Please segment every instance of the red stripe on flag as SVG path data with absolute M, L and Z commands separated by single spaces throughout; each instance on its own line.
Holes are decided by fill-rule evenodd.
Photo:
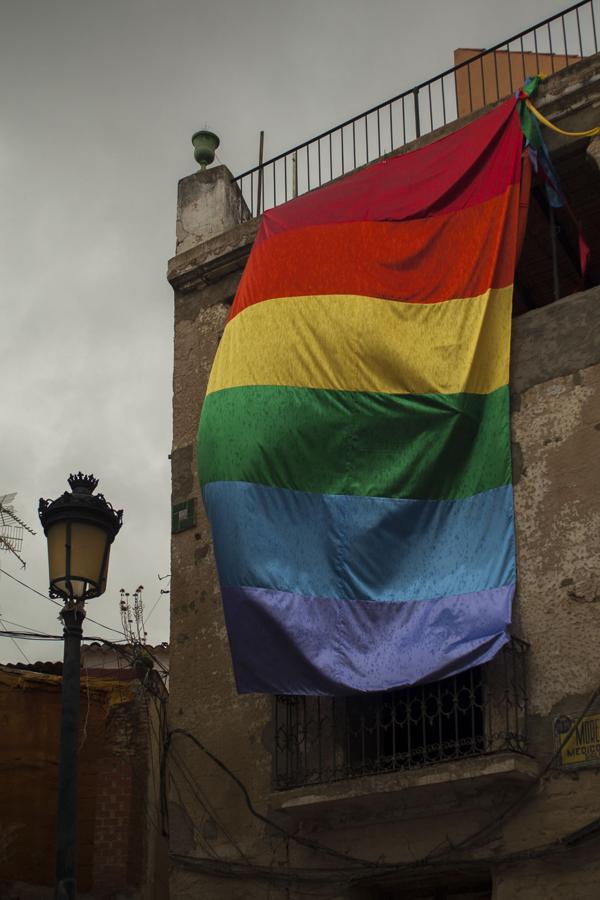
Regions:
M 508 185 L 519 181 L 520 169 L 521 129 L 514 98 L 510 98 L 489 113 L 453 133 L 422 148 L 368 166 L 333 183 L 273 209 L 265 214 L 257 239 L 257 244 L 282 232 L 313 225 L 363 221 L 397 221 L 426 217 L 475 205 L 504 192 Z

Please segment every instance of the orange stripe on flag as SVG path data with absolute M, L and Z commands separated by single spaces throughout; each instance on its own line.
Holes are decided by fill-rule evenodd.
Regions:
M 514 276 L 516 236 L 519 206 L 513 199 L 519 192 L 519 185 L 513 185 L 503 194 L 477 206 L 429 218 L 397 223 L 372 221 L 313 226 L 282 233 L 256 246 L 246 267 L 231 313 L 231 318 L 249 306 L 268 299 L 293 296 L 362 295 L 384 299 L 418 303 L 433 303 L 460 297 L 479 296 L 491 288 L 502 288 L 511 284 Z

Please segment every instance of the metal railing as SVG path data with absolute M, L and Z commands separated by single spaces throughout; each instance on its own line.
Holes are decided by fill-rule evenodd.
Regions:
M 581 58 L 598 52 L 598 45 L 593 0 L 584 0 L 483 52 L 477 53 L 430 79 L 258 165 L 236 177 L 244 217 L 257 215 L 365 165 L 446 124 L 511 94 L 531 75 L 553 73 Z
M 491 662 L 443 680 L 416 687 L 382 693 L 338 698 L 281 696 L 275 697 L 275 732 L 274 765 L 275 785 L 279 790 L 373 774 L 414 769 L 444 762 L 503 751 L 527 752 L 526 728 L 527 708 L 526 672 L 527 644 L 514 637 Z

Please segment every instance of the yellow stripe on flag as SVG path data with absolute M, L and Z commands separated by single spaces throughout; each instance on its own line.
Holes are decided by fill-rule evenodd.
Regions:
M 508 382 L 512 292 L 510 287 L 491 290 L 477 297 L 450 300 L 434 304 L 407 303 L 352 295 L 329 295 L 271 299 L 249 307 L 228 322 L 215 359 L 207 392 L 249 385 L 273 385 L 403 394 L 442 393 L 489 393 Z

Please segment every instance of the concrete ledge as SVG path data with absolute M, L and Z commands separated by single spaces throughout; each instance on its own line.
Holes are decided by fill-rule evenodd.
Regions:
M 545 116 L 565 130 L 582 131 L 597 126 L 600 120 L 600 53 L 578 62 L 543 80 L 537 93 L 533 99 L 536 105 Z M 572 149 L 574 140 L 543 128 L 544 138 L 549 148 L 553 153 L 564 148 Z
M 220 280 L 233 271 L 242 271 L 245 265 L 256 236 L 260 222 L 259 217 L 245 222 L 182 253 L 169 260 L 167 272 L 168 281 L 175 290 L 185 292 L 208 286 Z
M 271 795 L 271 807 L 289 815 L 317 817 L 321 814 L 328 816 L 343 809 L 346 815 L 350 808 L 357 817 L 372 817 L 374 813 L 409 802 L 413 805 L 430 805 L 432 797 L 439 797 L 439 789 L 443 787 L 451 789 L 459 803 L 461 794 L 490 789 L 502 790 L 526 785 L 539 776 L 540 768 L 536 760 L 521 754 L 506 752 L 444 763 L 416 770 L 381 774 L 276 792 Z

